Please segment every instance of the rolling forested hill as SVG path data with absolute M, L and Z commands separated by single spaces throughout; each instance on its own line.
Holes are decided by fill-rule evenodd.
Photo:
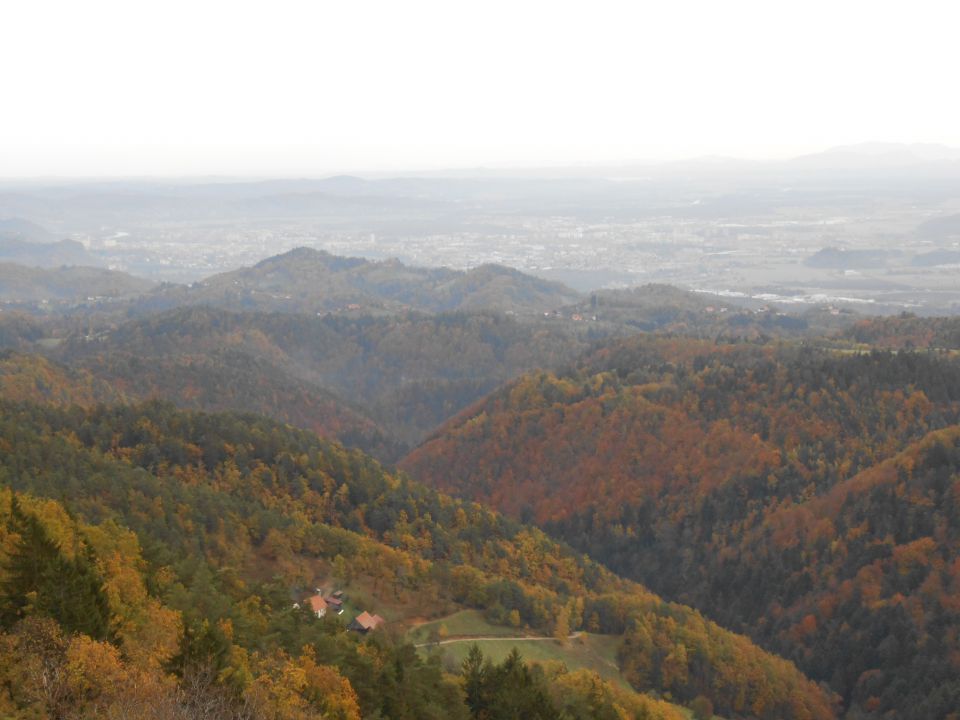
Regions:
M 895 316 L 865 319 L 846 329 L 841 335 L 844 339 L 884 348 L 924 348 L 946 350 L 960 350 L 960 317 L 927 317 L 923 318 L 910 314 Z
M 395 260 L 375 262 L 359 258 L 338 257 L 319 250 L 299 248 L 262 261 L 254 266 L 214 276 L 188 287 L 167 288 L 144 301 L 145 307 L 166 308 L 187 305 L 208 305 L 237 310 L 257 310 L 271 312 L 315 313 L 349 309 L 368 312 L 415 310 L 427 312 L 448 312 L 486 309 L 530 314 L 554 309 L 578 300 L 577 292 L 560 284 L 543 280 L 503 266 L 485 265 L 464 272 L 445 268 L 432 269 L 405 265 Z
M 23 303 L 36 303 L 40 301 L 78 303 L 97 298 L 127 298 L 139 296 L 155 287 L 155 283 L 125 273 L 102 268 L 73 266 L 52 268 L 27 267 L 21 264 L 0 261 L 0 302 Z
M 516 517 L 534 521 L 616 571 L 643 582 L 669 598 L 689 603 L 796 661 L 801 668 L 841 693 L 853 717 L 946 717 L 960 702 L 958 655 L 955 558 L 960 546 L 957 510 L 957 424 L 960 419 L 960 363 L 946 356 L 898 352 L 838 353 L 803 347 L 713 343 L 640 337 L 616 343 L 587 355 L 579 366 L 565 373 L 530 373 L 461 414 L 403 461 L 402 466 L 420 479 L 451 492 L 487 502 Z
M 185 308 L 126 323 L 94 337 L 78 332 L 53 355 L 70 366 L 82 366 L 103 380 L 120 383 L 141 396 L 149 394 L 171 399 L 187 407 L 252 410 L 305 428 L 344 428 L 349 434 L 331 433 L 344 440 L 358 443 L 388 460 L 399 456 L 389 445 L 412 445 L 445 420 L 502 383 L 531 368 L 557 365 L 571 360 L 588 345 L 584 338 L 548 323 L 526 324 L 508 316 L 489 313 L 440 315 L 405 314 L 394 317 L 322 317 L 276 313 L 237 313 L 209 308 Z M 330 393 L 345 400 L 390 439 L 365 441 L 356 422 L 339 421 Z
M 191 414 L 161 403 L 80 409 L 0 401 L 0 658 L 0 709 L 7 713 L 31 710 L 61 717 L 195 717 L 203 706 L 211 717 L 298 718 L 327 713 L 329 717 L 442 718 L 470 717 L 679 718 L 672 707 L 642 695 L 621 701 L 599 681 L 552 680 L 509 658 L 500 666 L 465 666 L 463 679 L 445 675 L 436 661 L 419 659 L 413 648 L 387 631 L 362 637 L 291 606 L 325 576 L 364 595 L 372 607 L 389 606 L 391 622 L 462 607 L 481 608 L 493 622 L 519 622 L 534 631 L 558 634 L 583 627 L 623 637 L 618 659 L 623 675 L 637 688 L 689 703 L 702 695 L 720 714 L 769 718 L 833 718 L 831 697 L 786 663 L 680 605 L 669 604 L 540 533 L 472 503 L 458 502 L 384 470 L 363 454 L 254 416 Z
M 230 310 L 201 306 L 188 306 L 130 319 L 100 312 L 51 319 L 44 325 L 31 321 L 29 338 L 10 323 L 8 345 L 20 350 L 42 350 L 59 362 L 84 368 L 134 398 L 163 397 L 188 408 L 253 411 L 343 440 L 391 462 L 465 407 L 525 371 L 566 365 L 597 341 L 645 330 L 705 337 L 750 337 L 803 334 L 825 325 L 822 319 L 792 317 L 773 312 L 711 305 L 703 297 L 664 286 L 646 286 L 635 290 L 601 293 L 586 301 L 548 313 L 525 317 L 490 311 L 429 314 L 410 311 L 370 312 L 344 309 L 324 315 Z M 45 331 L 52 333 L 53 352 L 36 341 Z M 328 257 L 328 263 L 352 266 L 353 260 Z M 225 303 L 240 309 L 240 302 Z
M 6 311 L 0 313 L 0 350 L 27 350 L 32 348 L 36 342 L 44 338 L 46 331 L 45 326 L 36 319 L 26 314 Z
M 335 256 L 320 250 L 300 248 L 268 258 L 252 266 L 218 274 L 188 285 L 165 283 L 161 285 L 121 272 L 91 267 L 59 267 L 92 265 L 81 244 L 71 241 L 41 245 L 16 239 L 0 240 L 0 266 L 0 302 L 32 304 L 44 302 L 79 302 L 96 298 L 126 298 L 127 302 L 112 309 L 142 315 L 184 306 L 208 306 L 232 310 L 313 314 L 335 312 L 379 315 L 410 311 L 434 313 L 492 311 L 534 316 L 577 302 L 581 295 L 569 288 L 501 265 L 485 264 L 466 271 L 405 265 L 396 260 L 372 261 L 360 258 Z
M 0 351 L 0 397 L 19 401 L 48 402 L 60 406 L 78 405 L 89 408 L 101 403 L 162 399 L 175 403 L 181 408 L 248 411 L 255 409 L 261 413 L 312 431 L 325 438 L 336 439 L 382 458 L 397 458 L 404 447 L 392 440 L 370 419 L 341 399 L 315 385 L 290 376 L 280 368 L 256 357 L 226 349 L 209 355 L 145 358 L 135 355 L 112 354 L 104 356 L 94 366 L 95 372 L 83 367 L 69 367 L 40 355 Z

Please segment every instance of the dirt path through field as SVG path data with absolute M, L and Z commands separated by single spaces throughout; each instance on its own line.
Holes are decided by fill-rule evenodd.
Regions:
M 461 637 L 433 642 L 427 642 L 415 644 L 416 648 L 450 644 L 464 642 L 489 641 L 556 641 L 557 639 L 553 637 L 533 636 L 471 636 L 469 637 Z M 578 631 L 569 635 L 567 639 L 575 639 L 581 635 L 583 631 Z

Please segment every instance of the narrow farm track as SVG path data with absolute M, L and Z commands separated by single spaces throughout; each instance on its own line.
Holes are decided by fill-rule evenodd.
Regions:
M 461 637 L 433 642 L 427 642 L 415 644 L 414 647 L 418 648 L 466 642 L 489 641 L 556 641 L 558 638 L 539 636 L 471 636 L 467 637 Z M 566 639 L 570 640 L 575 639 L 581 635 L 583 631 L 578 631 L 569 635 Z

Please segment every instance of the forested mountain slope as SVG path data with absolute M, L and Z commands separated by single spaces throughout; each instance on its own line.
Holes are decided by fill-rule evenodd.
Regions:
M 75 303 L 99 297 L 120 298 L 134 297 L 146 293 L 156 286 L 154 282 L 124 273 L 103 268 L 71 266 L 46 269 L 26 266 L 9 262 L 0 262 L 0 302 L 68 301 Z
M 50 402 L 64 407 L 74 404 L 89 408 L 99 403 L 132 402 L 149 399 L 164 399 L 184 408 L 247 411 L 251 409 L 314 432 L 325 438 L 339 440 L 352 447 L 358 447 L 381 458 L 394 459 L 402 452 L 402 445 L 392 440 L 370 419 L 333 394 L 313 384 L 293 377 L 266 361 L 243 353 L 228 349 L 212 352 L 209 356 L 151 357 L 114 353 L 102 356 L 92 370 L 80 367 L 70 368 L 40 355 L 0 351 L 0 398 L 23 401 Z
M 90 408 L 98 403 L 122 402 L 128 398 L 116 384 L 100 380 L 89 372 L 81 369 L 71 369 L 38 355 L 0 350 L 0 399 L 22 402 L 49 403 L 60 406 L 78 405 Z
M 46 329 L 37 319 L 21 313 L 5 311 L 0 314 L 0 350 L 13 349 L 28 349 L 38 340 L 42 339 Z
M 666 286 L 649 285 L 632 290 L 598 293 L 588 301 L 525 317 L 487 310 L 437 314 L 346 306 L 321 315 L 286 312 L 234 311 L 193 304 L 186 294 L 179 299 L 187 306 L 146 315 L 114 303 L 36 317 L 0 317 L 0 347 L 43 353 L 67 365 L 84 367 L 104 382 L 117 385 L 134 398 L 161 396 L 188 408 L 253 411 L 343 440 L 390 462 L 472 402 L 528 369 L 566 365 L 593 343 L 642 331 L 666 332 L 699 337 L 760 337 L 807 333 L 823 324 L 818 320 L 709 304 L 705 297 Z M 367 267 L 366 261 L 323 255 L 326 266 Z M 291 263 L 282 256 L 265 262 L 264 268 Z M 185 290 L 164 286 L 159 294 Z M 232 307 L 246 307 L 245 303 L 224 303 Z M 468 277 L 485 277 L 479 270 Z
M 465 412 L 403 460 L 402 466 L 429 484 L 490 503 L 514 516 L 533 520 L 615 570 L 646 583 L 669 598 L 689 603 L 796 660 L 803 669 L 840 691 L 855 717 L 893 711 L 906 718 L 943 717 L 960 702 L 960 685 L 955 684 L 960 619 L 952 608 L 953 560 L 960 546 L 955 534 L 957 468 L 944 460 L 928 472 L 927 449 L 941 458 L 940 438 L 950 459 L 960 410 L 960 364 L 943 356 L 906 353 L 845 354 L 791 346 L 722 345 L 679 339 L 633 338 L 593 352 L 569 372 L 528 374 Z M 847 492 L 840 488 L 862 488 L 873 473 L 890 473 L 891 463 L 918 467 L 893 487 Z
M 52 356 L 68 364 L 84 366 L 103 380 L 139 387 L 192 408 L 250 410 L 322 432 L 341 423 L 329 420 L 331 407 L 317 414 L 312 401 L 299 408 L 285 388 L 298 383 L 308 398 L 331 392 L 373 421 L 388 437 L 382 441 L 356 433 L 335 435 L 391 461 L 400 456 L 390 444 L 410 446 L 477 399 L 525 371 L 566 365 L 595 342 L 645 329 L 703 336 L 758 337 L 767 333 L 806 333 L 808 322 L 770 312 L 756 313 L 744 310 L 721 313 L 691 294 L 660 286 L 649 286 L 630 293 L 599 297 L 596 308 L 567 307 L 558 315 L 524 319 L 493 312 L 438 314 L 404 312 L 374 316 L 351 312 L 319 316 L 288 313 L 235 312 L 207 307 L 187 307 L 91 329 L 78 320 L 58 331 L 69 338 Z
M 191 405 L 214 410 L 232 408 L 258 412 L 305 427 L 325 427 L 324 414 L 308 415 L 284 389 L 274 389 L 272 399 L 256 386 L 300 385 L 308 396 L 321 396 L 326 392 L 347 400 L 386 432 L 392 442 L 410 444 L 500 384 L 531 368 L 569 362 L 588 345 L 584 337 L 549 324 L 528 324 L 500 314 L 423 315 L 414 313 L 391 317 L 322 317 L 275 313 L 236 313 L 209 308 L 184 308 L 122 324 L 93 338 L 78 332 L 53 355 L 67 364 L 81 366 L 106 381 L 117 379 L 133 387 L 143 382 L 161 397 L 176 399 L 194 395 Z M 214 377 L 218 368 L 238 379 L 229 381 Z M 234 385 L 224 395 L 209 386 Z M 260 373 L 247 370 L 258 365 L 266 366 Z M 362 447 L 376 451 L 376 442 Z M 208 380 L 197 377 L 201 368 Z
M 925 348 L 947 350 L 960 349 L 960 317 L 920 317 L 910 314 L 895 316 L 865 319 L 846 329 L 841 335 L 845 339 L 885 348 Z
M 369 585 L 375 598 L 419 614 L 456 605 L 483 608 L 491 619 L 505 622 L 514 612 L 529 627 L 550 633 L 563 625 L 625 634 L 619 658 L 623 672 L 638 689 L 658 690 L 684 702 L 705 694 L 720 714 L 769 718 L 832 718 L 831 699 L 786 662 L 717 627 L 689 609 L 663 601 L 530 528 L 517 525 L 477 505 L 455 501 L 381 469 L 373 460 L 307 433 L 250 416 L 191 414 L 165 404 L 66 410 L 32 404 L 0 404 L 0 484 L 19 493 L 58 499 L 71 516 L 35 535 L 34 551 L 23 546 L 26 518 L 10 516 L 1 567 L 16 577 L 17 558 L 39 552 L 53 568 L 71 566 L 79 587 L 100 587 L 90 577 L 114 577 L 111 562 L 131 562 L 142 578 L 125 580 L 140 603 L 158 602 L 170 612 L 161 649 L 151 651 L 159 664 L 171 670 L 179 693 L 196 668 L 211 672 L 202 691 L 226 702 L 279 702 L 289 673 L 326 674 L 341 691 L 286 691 L 297 704 L 350 696 L 364 717 L 469 717 L 469 707 L 457 712 L 457 686 L 434 665 L 416 660 L 411 648 L 374 636 L 363 642 L 290 609 L 291 600 L 327 573 Z M 69 663 L 77 631 L 94 641 L 112 643 L 123 627 L 106 611 L 100 627 L 73 626 L 61 606 L 36 605 L 37 592 L 6 582 L 6 642 L 20 648 L 38 633 L 62 645 Z M 118 660 L 124 672 L 140 671 L 138 656 L 120 643 Z M 22 625 L 27 619 L 53 616 L 60 630 Z M 100 608 L 115 602 L 107 582 L 105 599 L 91 589 L 89 602 Z M 126 539 L 94 544 L 92 527 Z M 674 717 L 647 702 L 649 717 Z M 129 560 L 111 560 L 111 552 L 127 553 Z M 11 691 L 7 702 L 27 702 Z M 98 656 L 115 652 L 97 645 Z M 45 574 L 32 583 L 45 588 Z

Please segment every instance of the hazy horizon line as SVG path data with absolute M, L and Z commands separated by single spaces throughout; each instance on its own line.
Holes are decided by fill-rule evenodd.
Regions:
M 341 177 L 380 179 L 395 177 L 474 172 L 485 174 L 500 172 L 514 173 L 544 171 L 552 173 L 565 170 L 582 171 L 637 167 L 655 168 L 690 163 L 735 163 L 759 165 L 787 162 L 806 157 L 832 153 L 837 151 L 869 148 L 889 152 L 899 149 L 935 148 L 960 153 L 960 145 L 956 146 L 947 143 L 922 141 L 906 142 L 875 140 L 865 140 L 859 142 L 822 146 L 816 150 L 755 156 L 721 153 L 679 154 L 670 158 L 630 157 L 619 160 L 604 159 L 588 160 L 559 160 L 555 162 L 494 162 L 486 164 L 472 163 L 416 166 L 398 165 L 394 167 L 344 167 L 306 172 L 301 171 L 281 172 L 172 172 L 118 173 L 114 174 L 62 173 L 0 176 L 0 183 L 44 184 L 54 182 L 74 182 L 78 183 L 171 181 L 176 182 L 265 182 L 281 180 L 319 180 Z

